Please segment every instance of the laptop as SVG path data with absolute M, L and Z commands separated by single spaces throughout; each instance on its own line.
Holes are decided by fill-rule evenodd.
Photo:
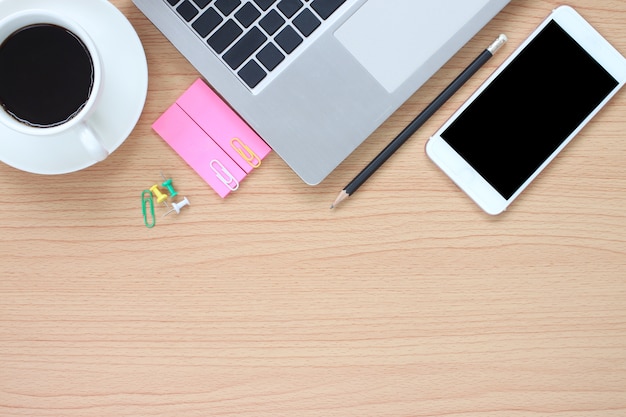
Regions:
M 196 68 L 210 85 L 272 148 L 306 184 L 316 185 L 326 177 L 511 0 L 158 0 L 132 0 L 135 4 Z

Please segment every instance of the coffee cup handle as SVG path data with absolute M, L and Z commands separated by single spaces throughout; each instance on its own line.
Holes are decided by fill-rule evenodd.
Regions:
M 90 155 L 97 161 L 101 161 L 105 159 L 109 156 L 110 152 L 103 146 L 102 142 L 90 126 L 83 122 L 81 124 L 80 139 L 83 145 Z

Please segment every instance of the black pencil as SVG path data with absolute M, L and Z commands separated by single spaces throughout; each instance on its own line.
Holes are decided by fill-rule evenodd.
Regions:
M 352 194 L 395 152 L 468 80 L 482 67 L 507 40 L 506 36 L 502 34 L 486 49 L 437 97 L 392 141 L 341 191 L 331 207 L 331 210 L 338 205 Z

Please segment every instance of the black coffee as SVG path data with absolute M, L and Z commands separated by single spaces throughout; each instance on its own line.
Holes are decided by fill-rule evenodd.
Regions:
M 51 127 L 60 125 L 70 120 L 83 108 L 91 93 L 94 81 L 94 68 L 91 56 L 83 42 L 67 29 L 52 24 L 38 24 L 25 27 L 15 32 L 0 45 L 0 103 L 8 113 L 18 120 L 28 125 L 39 127 Z

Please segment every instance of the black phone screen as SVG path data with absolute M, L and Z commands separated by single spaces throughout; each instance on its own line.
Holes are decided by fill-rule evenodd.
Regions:
M 575 130 L 619 83 L 571 37 L 555 21 L 551 21 L 503 71 L 483 91 L 440 136 L 507 200 L 513 195 L 516 191 Z

